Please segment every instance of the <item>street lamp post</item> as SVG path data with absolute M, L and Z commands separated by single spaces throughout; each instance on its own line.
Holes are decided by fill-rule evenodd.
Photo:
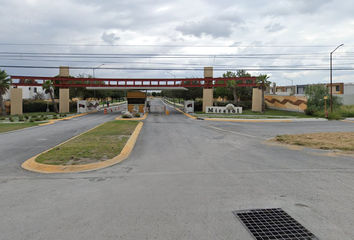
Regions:
M 95 68 L 93 68 L 93 78 L 95 78 L 95 69 L 97 69 L 106 64 L 101 64 Z
M 169 72 L 165 72 L 168 73 L 174 77 L 175 79 L 176 77 L 176 76 Z
M 173 76 L 175 80 L 176 76 L 169 72 L 165 72 Z M 174 108 L 175 106 L 175 100 L 173 96 Z
M 294 86 L 293 84 L 293 80 L 285 77 L 285 79 L 290 80 L 292 83 L 291 87 L 292 89 L 291 88 L 292 93 L 296 93 L 293 91 L 293 86 Z
M 333 89 L 332 80 L 332 54 L 340 47 L 344 45 L 345 44 L 341 44 L 335 48 L 330 54 L 330 108 L 332 113 L 333 111 L 333 91 L 332 87 Z
M 102 66 L 106 64 L 101 64 L 95 68 L 93 68 L 93 78 L 95 78 L 95 69 L 97 69 Z M 95 89 L 94 92 L 94 98 L 96 101 L 95 96 Z

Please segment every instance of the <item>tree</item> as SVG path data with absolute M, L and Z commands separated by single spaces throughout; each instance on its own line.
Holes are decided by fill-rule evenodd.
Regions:
M 305 90 L 305 94 L 307 98 L 307 106 L 306 113 L 309 115 L 313 115 L 315 112 L 324 110 L 325 102 L 325 101 L 324 97 L 327 96 L 329 100 L 330 98 L 329 90 L 325 85 L 321 84 L 317 84 L 313 85 L 310 85 L 306 86 Z M 333 96 L 332 103 L 334 107 L 338 107 L 342 104 L 341 99 L 336 96 Z
M 156 92 L 152 92 L 152 96 L 155 97 L 156 97 L 157 93 Z
M 37 92 L 32 98 L 34 100 L 45 100 L 45 96 L 43 92 L 39 92 L 41 93 Z
M 240 82 L 236 80 L 230 80 L 232 81 L 227 81 L 227 89 L 231 90 L 234 98 L 235 104 L 236 106 L 239 98 L 241 94 L 241 92 L 243 96 L 247 95 L 249 91 L 249 88 L 241 90 L 243 88 L 239 88 L 238 85 L 241 81 Z M 248 73 L 244 70 L 239 70 L 235 73 L 230 71 L 228 71 L 225 73 L 223 75 L 224 78 L 236 78 L 247 77 L 251 77 L 251 74 Z
M 220 97 L 224 99 L 225 97 L 228 100 L 233 100 L 233 95 L 232 91 L 231 91 L 226 87 L 215 87 L 214 90 L 213 95 L 215 99 L 219 98 Z
M 3 117 L 4 116 L 6 116 L 6 111 L 4 103 L 3 95 L 10 89 L 10 79 L 5 70 L 0 70 L 0 103 Z
M 262 107 L 261 109 L 262 113 L 265 113 L 265 104 L 264 93 L 266 89 L 266 88 L 270 86 L 271 82 L 269 81 L 268 80 L 270 76 L 264 75 L 262 75 L 262 74 L 258 76 L 256 80 L 258 87 L 258 88 L 262 90 Z
M 54 111 L 55 113 L 59 113 L 56 103 L 54 99 L 54 86 L 51 80 L 46 80 L 44 84 L 42 86 L 45 91 L 46 95 L 47 94 L 49 93 L 53 104 Z

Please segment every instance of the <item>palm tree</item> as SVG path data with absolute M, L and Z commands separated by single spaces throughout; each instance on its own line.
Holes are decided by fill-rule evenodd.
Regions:
M 264 93 L 266 89 L 266 88 L 270 86 L 271 82 L 269 81 L 268 80 L 270 76 L 264 75 L 262 75 L 262 74 L 258 76 L 256 81 L 258 86 L 258 88 L 262 90 L 262 107 L 261 109 L 262 113 L 265 113 L 265 104 Z
M 6 111 L 4 103 L 3 95 L 10 89 L 10 79 L 5 70 L 0 71 L 0 102 L 2 114 L 4 116 L 6 116 Z
M 47 80 L 42 86 L 45 91 L 46 95 L 47 94 L 49 93 L 53 104 L 54 111 L 55 113 L 59 113 L 56 103 L 54 99 L 54 93 L 53 95 L 54 90 L 54 86 L 51 80 Z

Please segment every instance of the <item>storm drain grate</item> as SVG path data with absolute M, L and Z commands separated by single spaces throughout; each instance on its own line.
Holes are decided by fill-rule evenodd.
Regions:
M 318 238 L 294 219 L 283 210 L 279 208 L 273 209 L 257 209 L 249 210 L 233 211 L 233 212 L 254 237 L 257 240 L 275 239 L 292 240 L 318 240 Z

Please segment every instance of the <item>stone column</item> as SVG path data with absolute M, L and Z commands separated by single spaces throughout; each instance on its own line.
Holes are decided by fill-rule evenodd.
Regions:
M 63 89 L 59 89 L 59 112 L 62 113 L 66 113 L 70 112 L 69 105 L 69 99 L 70 101 L 69 94 L 69 89 L 67 89 L 61 88 Z M 60 66 L 60 70 L 59 75 L 61 77 L 69 77 L 69 67 L 67 66 Z
M 261 112 L 262 110 L 262 91 L 261 89 L 253 88 L 252 103 L 252 111 L 255 112 Z
M 59 112 L 62 113 L 66 113 L 70 112 L 69 105 L 69 89 L 67 89 L 61 88 L 63 89 L 59 89 Z
M 213 89 L 204 88 L 203 91 L 203 112 L 206 112 L 206 107 L 209 106 L 213 106 Z M 204 79 L 205 77 L 207 81 L 208 78 L 213 78 L 213 67 L 204 67 Z
M 67 66 L 60 66 L 59 69 L 60 67 L 59 76 L 62 77 L 67 77 L 71 76 L 69 74 L 69 67 Z
M 10 112 L 11 115 L 23 115 L 23 106 L 22 93 L 22 89 L 18 88 L 11 88 L 11 95 L 10 99 L 11 103 Z

